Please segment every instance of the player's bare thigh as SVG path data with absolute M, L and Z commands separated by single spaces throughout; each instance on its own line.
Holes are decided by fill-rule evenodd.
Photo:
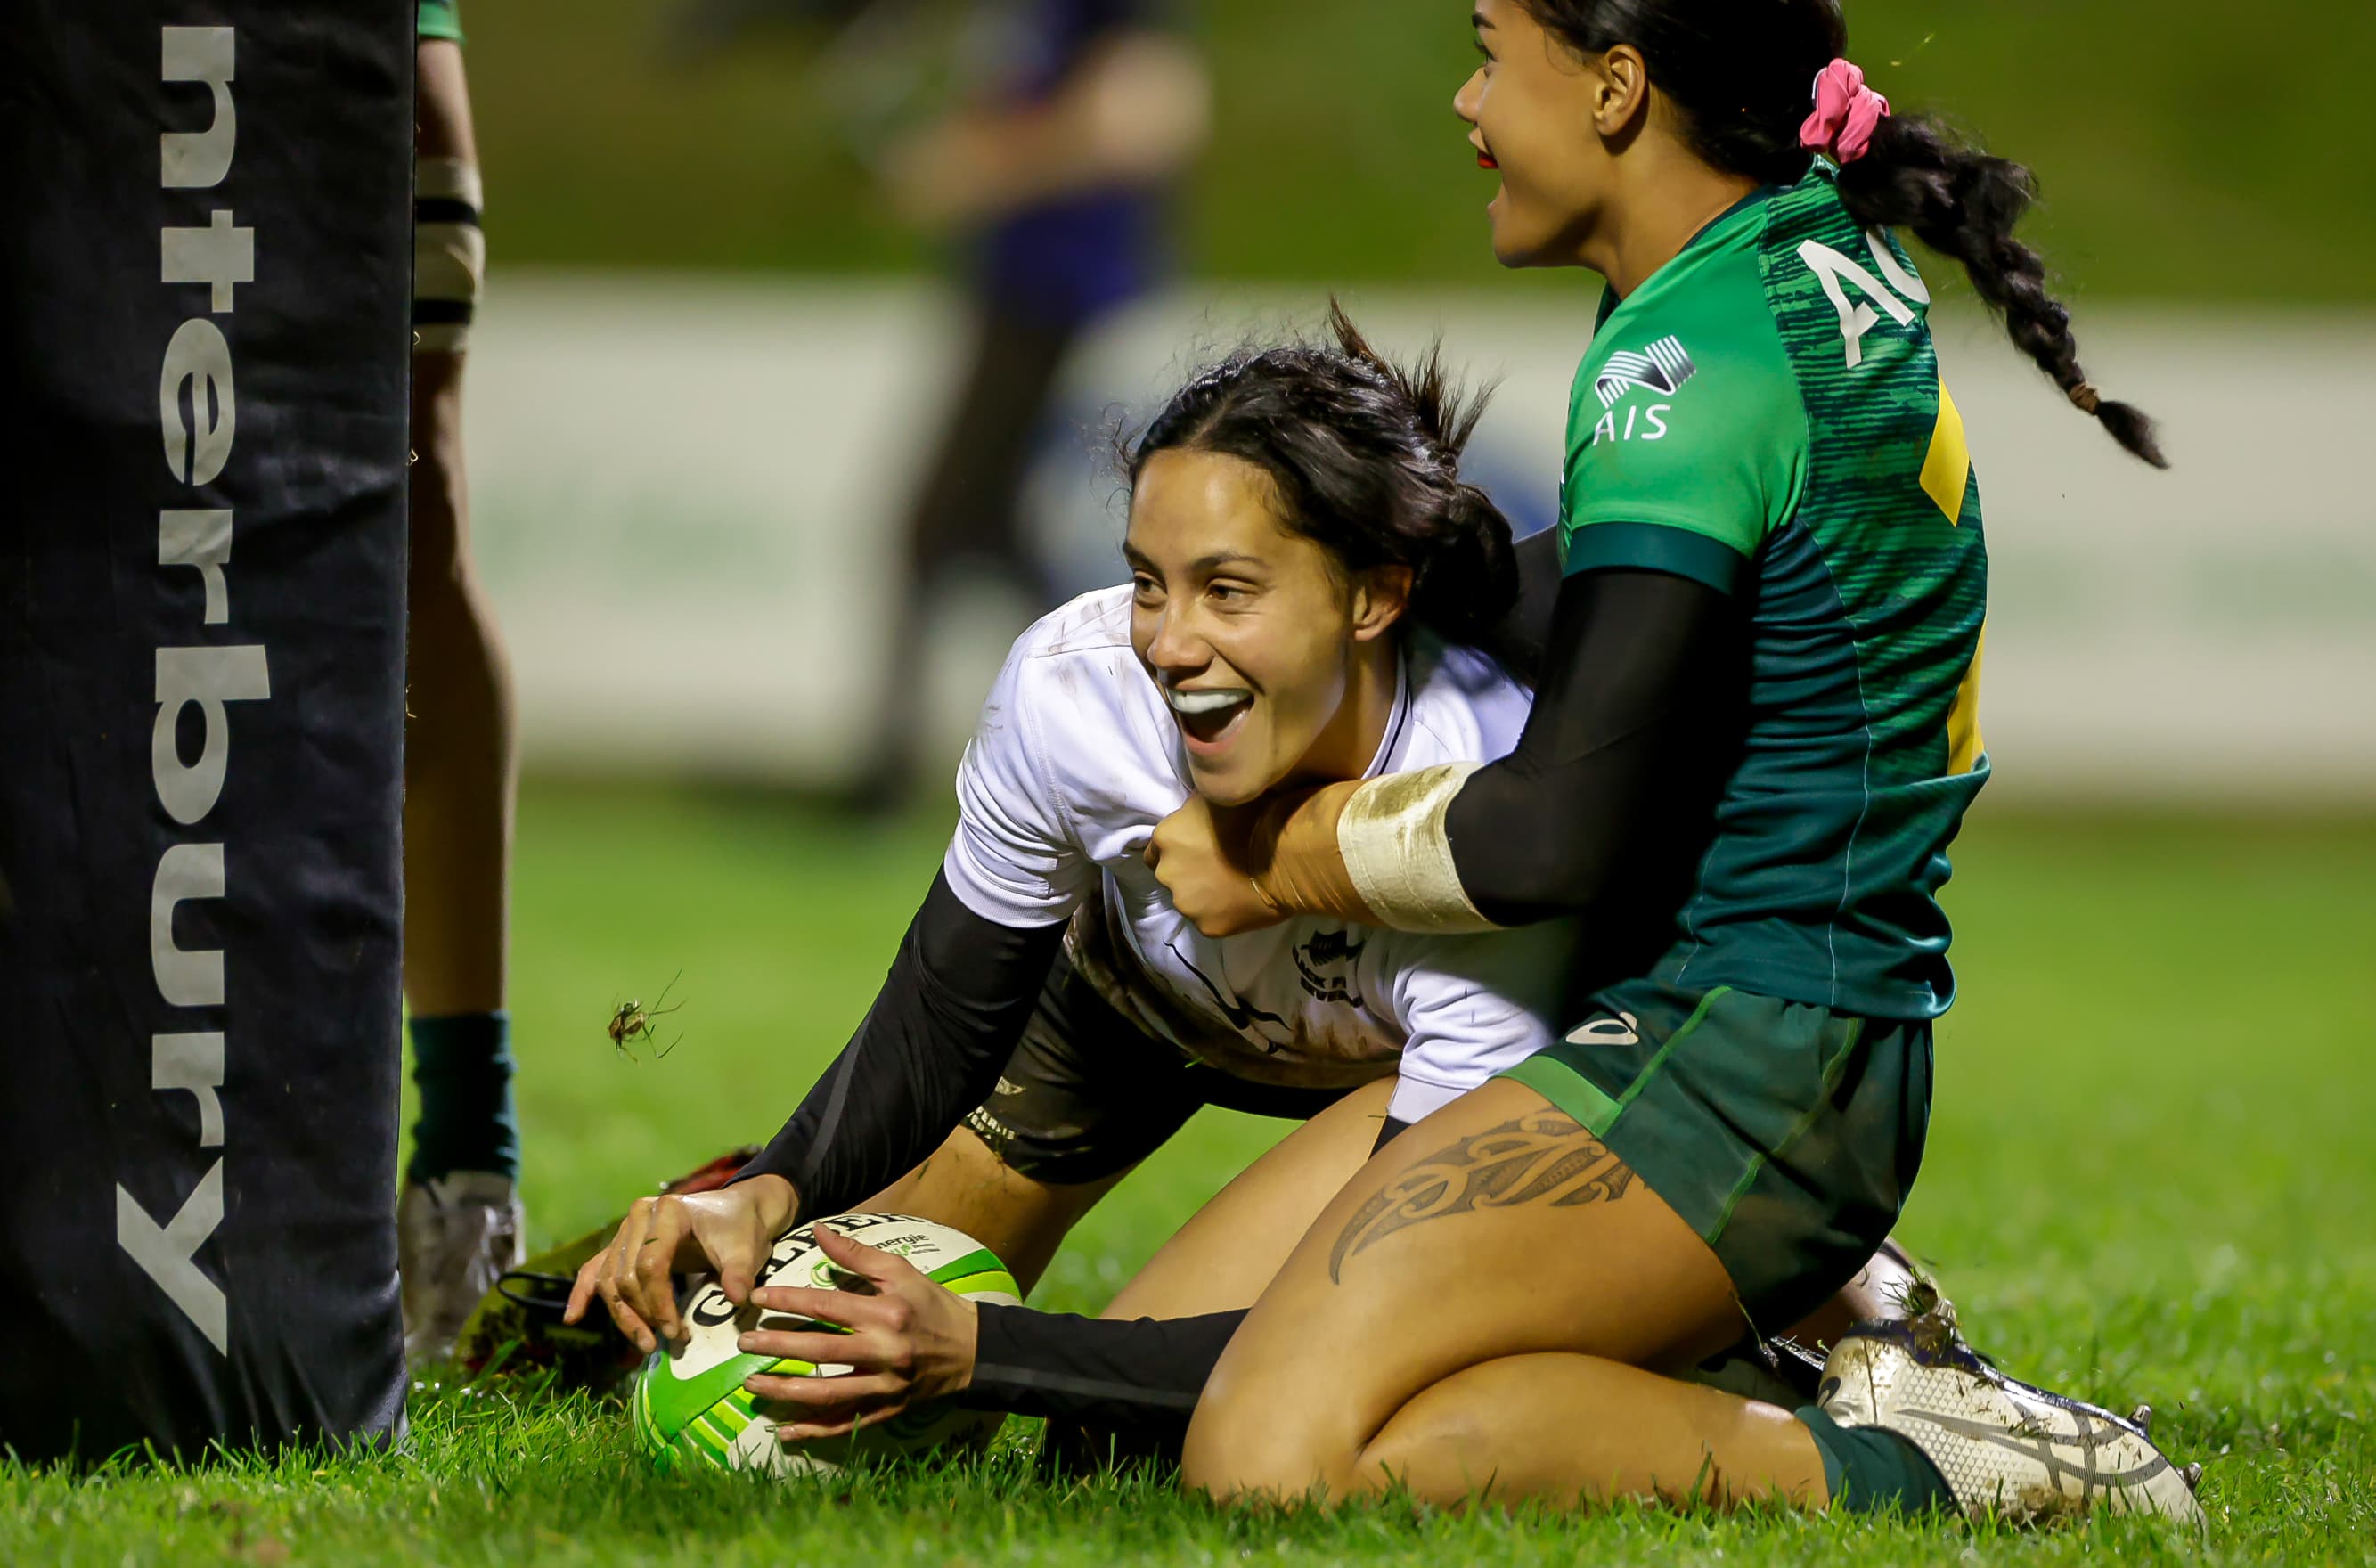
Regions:
M 1362 1167 L 1374 1145 L 1395 1087 L 1389 1078 L 1353 1090 L 1266 1151 L 1187 1221 L 1123 1289 L 1102 1314 L 1110 1318 L 1173 1318 L 1251 1306 L 1325 1206 Z
M 861 1210 L 909 1214 L 955 1227 L 984 1244 L 1001 1259 L 1026 1291 L 1035 1286 L 1073 1226 L 1127 1174 L 1126 1170 L 1086 1183 L 1061 1185 L 1043 1182 L 1006 1166 L 970 1128 L 959 1125 L 939 1149 L 889 1188 L 860 1206 Z
M 1175 1317 L 1249 1307 L 1328 1200 L 1359 1170 L 1373 1145 L 1392 1092 L 1391 1080 L 1359 1088 L 1289 1134 L 1189 1218 L 1106 1309 L 1108 1317 Z M 1028 1289 L 1038 1280 L 1068 1232 L 1127 1172 L 1073 1186 L 1045 1183 L 1010 1169 L 968 1128 L 959 1127 L 929 1159 L 864 1206 L 915 1214 L 957 1227 L 995 1251 Z
M 1256 1300 L 1333 1197 L 1359 1173 L 1372 1153 L 1395 1084 L 1391 1078 L 1356 1089 L 1272 1147 L 1187 1220 L 1100 1314 L 1114 1319 L 1182 1317 L 1248 1307 Z M 1853 1282 L 1797 1332 L 1804 1344 L 1827 1344 L 1855 1321 L 1895 1315 L 1912 1274 L 1894 1258 L 1881 1253 Z
M 1497 1079 L 1418 1124 L 1382 1152 L 1329 1203 L 1261 1298 L 1220 1361 L 1189 1431 L 1183 1478 L 1209 1491 L 1299 1492 L 1317 1479 L 1334 1491 L 1352 1491 L 1365 1451 L 1390 1419 L 1422 1391 L 1467 1369 L 1511 1357 L 1570 1351 L 1653 1370 L 1684 1367 L 1729 1345 L 1740 1333 L 1740 1312 L 1723 1267 L 1703 1241 L 1600 1142 L 1523 1085 Z

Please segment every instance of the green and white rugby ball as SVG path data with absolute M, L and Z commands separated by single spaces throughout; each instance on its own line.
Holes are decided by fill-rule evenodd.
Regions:
M 754 1372 L 836 1375 L 849 1369 L 746 1353 L 737 1347 L 740 1334 L 754 1329 L 802 1331 L 831 1326 L 749 1305 L 737 1310 L 713 1280 L 692 1290 L 679 1307 L 687 1336 L 648 1356 L 629 1394 L 633 1425 L 646 1453 L 662 1472 L 683 1467 L 755 1470 L 784 1477 L 833 1471 L 846 1464 L 912 1456 L 941 1449 L 977 1450 L 986 1445 L 1004 1418 L 999 1413 L 957 1408 L 944 1401 L 909 1410 L 849 1435 L 787 1445 L 775 1435 L 778 1419 L 797 1423 L 801 1410 L 755 1397 L 742 1385 Z M 950 1227 L 911 1217 L 852 1213 L 821 1221 L 863 1243 L 902 1255 L 933 1281 L 978 1301 L 1016 1305 L 1020 1294 L 1004 1264 L 973 1239 Z M 757 1284 L 837 1289 L 846 1278 L 814 1242 L 812 1225 L 802 1225 L 778 1240 L 759 1273 Z

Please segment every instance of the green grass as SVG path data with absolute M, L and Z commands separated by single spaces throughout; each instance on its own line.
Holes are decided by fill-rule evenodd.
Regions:
M 2376 10 L 2362 0 L 2301 0 L 2246 16 L 2216 0 L 1850 0 L 1854 54 L 1901 108 L 1940 107 L 2040 173 L 2048 200 L 2033 233 L 2083 296 L 2237 301 L 2364 302 L 2376 297 L 2366 258 L 2376 239 L 2376 139 L 2365 131 L 2364 63 L 2376 57 Z M 761 32 L 717 65 L 689 70 L 663 64 L 662 39 L 681 0 L 473 0 L 463 6 L 495 266 L 546 264 L 858 270 L 923 266 L 930 250 L 887 218 L 805 72 L 815 36 Z M 1488 255 L 1480 212 L 1486 193 L 1448 108 L 1470 65 L 1467 0 L 1209 0 L 1194 6 L 1212 57 L 1218 112 L 1215 141 L 1194 182 L 1182 227 L 1192 275 L 1305 283 L 1432 282 L 1508 289 L 1570 285 L 1503 279 Z
M 1953 894 L 1966 997 L 1941 1030 L 1938 1109 L 1926 1172 L 1903 1232 L 1937 1265 L 1976 1338 L 2016 1370 L 2113 1406 L 2151 1399 L 2171 1446 L 2207 1464 L 2213 1562 L 2366 1562 L 2376 1534 L 2376 1072 L 2367 1058 L 2376 1016 L 2376 823 L 2008 816 L 1984 811 L 1962 847 Z M 614 1412 L 567 1400 L 433 1395 L 416 1401 L 410 1449 L 377 1460 L 303 1455 L 160 1471 L 129 1467 L 87 1480 L 0 1467 L 0 1562 L 139 1562 L 872 1563 L 1538 1562 L 2155 1560 L 2195 1557 L 2191 1545 L 2136 1526 L 2096 1526 L 2037 1538 L 1775 1515 L 1727 1519 L 1620 1508 L 1586 1516 L 1420 1515 L 1387 1507 L 1291 1518 L 1219 1513 L 1145 1483 L 1047 1490 L 1012 1447 L 968 1471 L 780 1489 L 725 1476 L 661 1480 L 644 1469 Z M 940 849 L 935 823 L 857 831 L 766 801 L 544 786 L 523 803 L 515 986 L 533 1230 L 545 1241 L 600 1221 L 659 1176 L 773 1128 L 861 1012 Z M 1277 1128 L 1209 1112 L 1090 1217 L 1041 1291 L 1046 1304 L 1090 1309 Z M 664 1061 L 619 1059 L 600 1028 L 614 999 L 654 990 L 682 967 L 683 1042 Z

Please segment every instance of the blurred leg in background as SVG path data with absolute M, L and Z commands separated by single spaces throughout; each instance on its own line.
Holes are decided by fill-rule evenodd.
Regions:
M 942 759 L 933 755 L 930 694 L 933 627 L 956 594 L 994 585 L 1040 610 L 1047 590 L 1020 523 L 1020 500 L 1039 432 L 1076 331 L 1016 315 L 986 302 L 978 317 L 975 351 L 956 409 L 909 519 L 884 687 L 873 744 L 855 798 L 870 811 L 894 810 L 908 804 L 931 765 Z
M 404 974 L 420 1111 L 399 1207 L 399 1259 L 409 1359 L 415 1366 L 446 1358 L 468 1313 L 522 1253 L 522 1214 L 516 1189 L 519 1160 L 505 996 L 508 888 L 517 779 L 510 670 L 470 557 L 460 406 L 467 334 L 483 268 L 480 187 L 458 27 L 448 0 L 422 0 L 418 53 L 414 353 L 404 875 L 407 892 Z
M 1204 60 L 1158 0 L 1028 0 L 977 7 L 966 71 L 973 88 L 956 108 L 870 159 L 892 204 L 915 225 L 957 243 L 978 325 L 972 360 L 952 420 L 910 515 L 889 671 L 856 797 L 873 811 L 904 803 L 934 755 L 929 683 L 933 626 L 956 594 L 983 582 L 1020 591 L 1036 610 L 1046 608 L 1046 579 L 1018 521 L 1020 495 L 1072 346 L 1099 320 L 1146 295 L 1166 266 L 1169 195 L 1204 145 L 1210 123 L 1209 84 Z

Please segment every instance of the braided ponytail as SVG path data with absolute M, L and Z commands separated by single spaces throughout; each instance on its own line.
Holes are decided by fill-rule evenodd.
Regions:
M 1843 202 L 1860 226 L 1907 228 L 1931 248 L 1962 262 L 1979 297 L 2003 319 L 2010 337 L 2084 413 L 2093 414 L 2126 450 L 2157 468 L 2168 468 L 2151 418 L 2131 404 L 2103 398 L 2081 369 L 2069 309 L 2048 291 L 2043 257 L 2014 236 L 2015 227 L 2036 200 L 2036 180 L 2028 169 L 1963 143 L 1932 117 L 1908 115 L 1883 121 L 1865 156 L 1844 166 L 1836 182 Z
M 1807 84 L 1846 53 L 1847 32 L 1839 0 L 1519 0 L 1539 23 L 1581 53 L 1599 53 L 1626 43 L 1641 52 L 1654 85 L 1681 113 L 1693 150 L 1712 166 L 1771 184 L 1793 184 L 1806 172 L 1810 159 L 1800 135 L 1811 103 Z M 2096 417 L 2126 450 L 2156 467 L 2167 468 L 2151 419 L 2132 405 L 2103 398 L 2082 371 L 2067 307 L 2048 292 L 2043 258 L 2014 237 L 2014 228 L 2036 200 L 2036 180 L 2028 169 L 1978 150 L 1930 116 L 1882 118 L 1860 155 L 1844 160 L 1836 189 L 1860 226 L 1906 228 L 1930 247 L 1962 263 L 1980 298 L 2003 319 L 2010 337 L 2082 411 Z

